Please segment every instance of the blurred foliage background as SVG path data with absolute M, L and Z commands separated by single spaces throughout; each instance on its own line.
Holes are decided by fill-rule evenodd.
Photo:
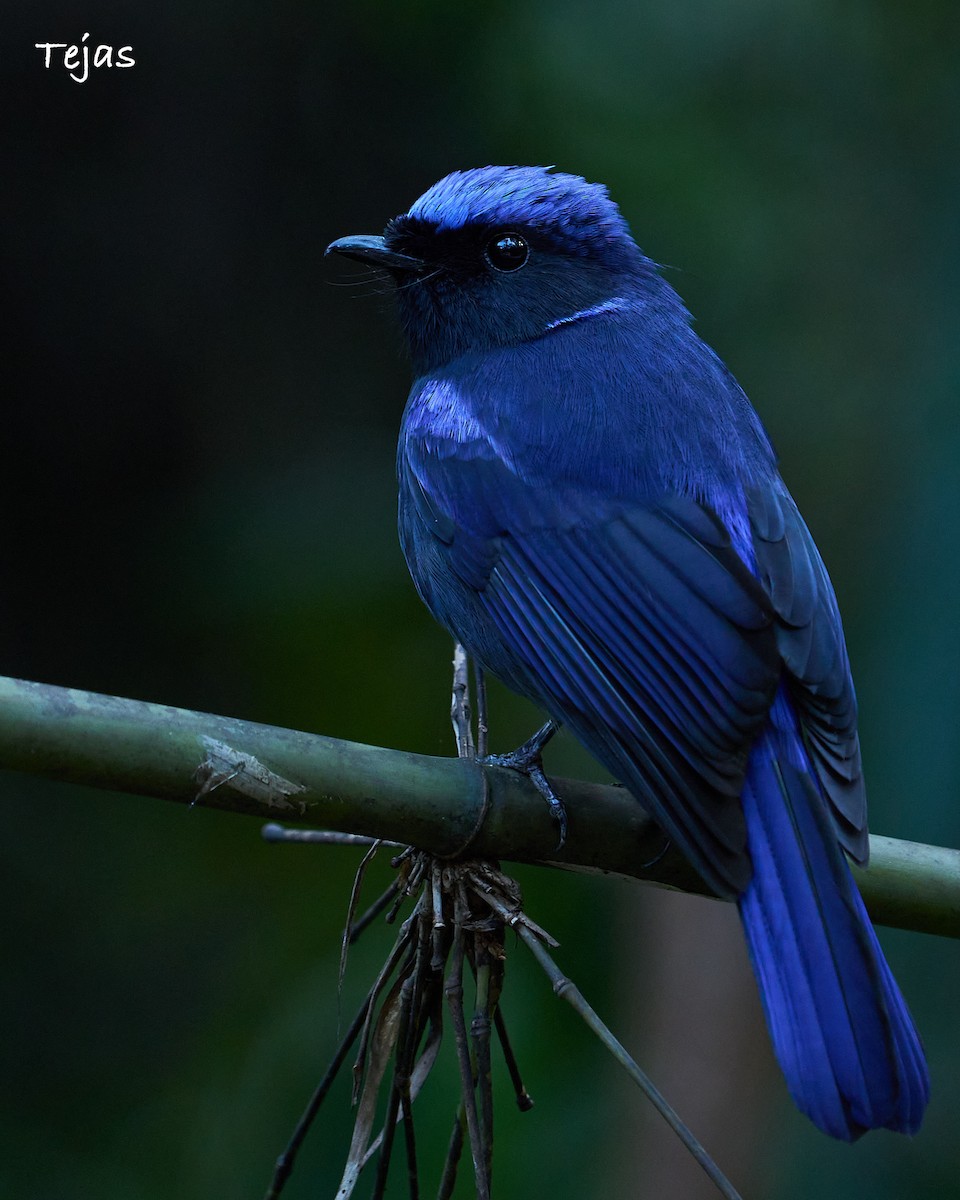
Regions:
M 201 3 L 50 2 L 6 5 L 0 38 L 4 441 L 0 671 L 437 754 L 448 753 L 448 641 L 418 605 L 394 535 L 393 442 L 408 379 L 388 296 L 346 264 L 322 262 L 323 246 L 341 234 L 376 231 L 447 170 L 493 162 L 548 162 L 608 183 L 645 251 L 660 261 L 761 412 L 838 587 L 857 679 L 875 832 L 958 846 L 960 505 L 957 7 L 950 3 L 677 0 L 503 3 Z M 257 1197 L 337 1038 L 337 942 L 356 854 L 263 846 L 250 820 L 6 777 L 1 777 L 0 905 L 5 981 L 0 1000 L 0 1194 L 26 1200 Z M 882 934 L 930 1052 L 935 1098 L 917 1139 L 873 1133 L 853 1148 L 829 1142 L 793 1111 L 770 1056 L 731 909 L 708 901 L 649 894 L 622 883 L 523 871 L 528 908 L 563 941 L 560 961 L 646 1064 L 745 1193 L 786 1200 L 824 1189 L 843 1198 L 957 1196 L 959 946 L 927 936 Z M 704 1197 L 713 1193 L 518 949 L 510 956 L 506 1009 L 536 1109 L 520 1117 L 500 1073 L 496 1195 Z M 291 1199 L 334 1194 L 351 1120 L 343 1087 L 332 1099 L 288 1191 Z M 58 64 L 46 70 L 35 42 L 76 42 L 88 31 L 90 44 L 132 45 L 137 66 L 73 82 Z M 450 1059 L 419 1105 L 430 1157 L 446 1142 L 452 1112 Z M 388 945 L 384 930 L 369 933 L 351 958 L 342 1008 L 347 1021 Z M 534 714 L 499 690 L 493 695 L 494 742 L 506 750 L 531 731 Z M 563 773 L 592 771 L 573 745 L 559 746 L 548 763 Z

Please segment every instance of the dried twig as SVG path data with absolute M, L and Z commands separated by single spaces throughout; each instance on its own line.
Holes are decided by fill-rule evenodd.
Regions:
M 317 1114 L 365 1021 L 368 1009 L 373 999 L 372 991 L 364 1001 L 341 1042 L 327 1071 L 318 1085 L 296 1127 L 288 1145 L 276 1161 L 274 1174 L 264 1200 L 278 1200 L 282 1190 L 293 1169 L 298 1152 Z
M 646 1074 L 636 1063 L 587 1002 L 575 984 L 563 975 L 543 945 L 522 923 L 518 928 L 519 935 L 550 979 L 555 993 L 570 1003 L 615 1058 L 627 1071 L 718 1189 L 727 1200 L 741 1200 L 739 1195 L 683 1121 Z
M 420 1200 L 420 1171 L 412 1107 L 438 1056 L 442 1037 L 444 1001 L 449 1011 L 461 1084 L 461 1098 L 437 1192 L 438 1200 L 450 1200 L 465 1140 L 470 1144 L 478 1200 L 490 1200 L 494 1137 L 494 1109 L 491 1072 L 491 1029 L 495 1027 L 521 1112 L 533 1107 L 514 1059 L 500 1007 L 504 962 L 504 929 L 513 927 L 553 983 L 555 992 L 571 1003 L 662 1114 L 727 1200 L 740 1200 L 735 1191 L 664 1098 L 554 962 L 545 948 L 558 943 L 524 913 L 519 887 L 490 860 L 442 861 L 408 846 L 392 860 L 398 878 L 362 917 L 354 921 L 364 869 L 378 846 L 374 843 L 361 863 L 351 895 L 342 951 L 393 901 L 385 920 L 393 921 L 404 899 L 416 900 L 412 914 L 404 921 L 392 950 L 278 1163 L 267 1199 L 276 1200 L 291 1171 L 295 1155 L 334 1078 L 356 1042 L 353 1099 L 358 1111 L 337 1200 L 349 1200 L 366 1163 L 378 1158 L 372 1200 L 383 1200 L 398 1128 L 402 1126 L 410 1200 Z M 455 650 L 451 715 L 460 756 L 474 754 L 468 664 L 461 646 Z M 464 1012 L 463 962 L 470 965 L 476 984 L 469 1033 Z M 478 671 L 478 749 L 486 749 L 486 706 L 482 676 Z M 382 1128 L 372 1137 L 379 1095 L 392 1059 L 393 1069 Z
M 351 933 L 362 884 L 366 870 L 380 846 L 380 841 L 375 841 L 369 848 L 360 863 L 356 871 L 348 905 L 348 911 L 341 939 L 341 944 L 338 975 L 338 997 L 342 992 L 343 983 L 346 969 L 347 955 L 349 947 L 352 943 Z
M 451 707 L 451 718 L 456 738 L 458 757 L 471 759 L 475 757 L 476 752 L 474 743 L 469 688 L 469 664 L 465 648 L 458 642 L 454 647 L 453 664 L 453 685 Z

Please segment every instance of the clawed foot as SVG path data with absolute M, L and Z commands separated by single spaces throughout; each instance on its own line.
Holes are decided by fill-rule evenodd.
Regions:
M 559 725 L 551 719 L 528 740 L 515 750 L 507 754 L 485 756 L 479 760 L 484 763 L 509 768 L 527 776 L 547 802 L 551 817 L 557 822 L 559 829 L 558 850 L 564 846 L 567 834 L 567 819 L 564 806 L 547 779 L 542 767 L 542 750 L 559 729 Z

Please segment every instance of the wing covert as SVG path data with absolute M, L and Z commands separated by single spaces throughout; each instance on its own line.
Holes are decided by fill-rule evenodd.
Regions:
M 719 518 L 692 499 L 673 494 L 654 506 L 611 499 L 571 487 L 535 491 L 494 455 L 473 452 L 459 462 L 434 456 L 423 462 L 408 461 L 404 487 L 414 498 L 408 509 L 432 530 L 432 548 L 419 544 L 410 563 L 425 598 L 439 620 L 458 635 L 485 666 L 562 719 L 607 768 L 646 803 L 709 882 L 721 893 L 742 889 L 749 877 L 745 829 L 739 801 L 750 746 L 766 717 L 780 675 L 773 610 L 760 584 L 741 560 Z M 463 583 L 473 588 L 472 612 L 464 612 Z M 456 578 L 447 587 L 438 574 L 444 569 Z

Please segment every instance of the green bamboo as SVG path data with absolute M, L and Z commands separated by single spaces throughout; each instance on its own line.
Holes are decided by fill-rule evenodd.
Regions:
M 434 758 L 161 705 L 0 677 L 0 766 L 72 783 L 253 815 L 262 819 L 324 827 L 411 844 L 445 857 L 465 852 L 507 860 L 616 874 L 702 894 L 704 885 L 677 852 L 663 852 L 663 835 L 626 789 L 574 780 L 553 780 L 568 812 L 569 834 L 563 850 L 556 849 L 556 830 L 536 789 L 516 772 L 456 758 Z M 869 911 L 877 923 L 960 938 L 960 851 L 873 836 L 871 868 L 856 873 Z

